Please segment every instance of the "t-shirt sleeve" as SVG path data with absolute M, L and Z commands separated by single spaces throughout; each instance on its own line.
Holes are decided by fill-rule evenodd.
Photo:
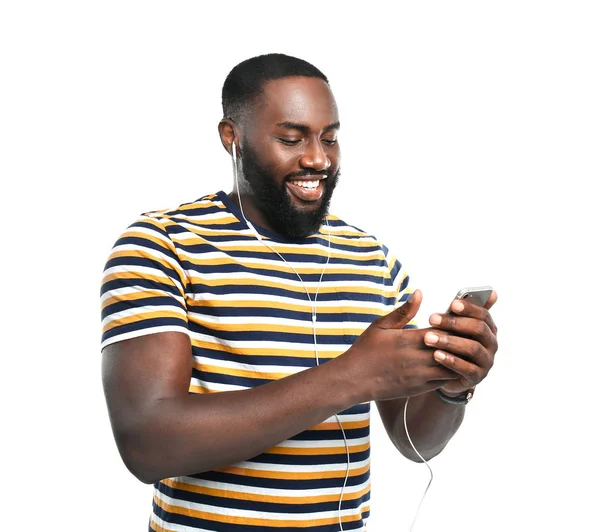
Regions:
M 131 225 L 116 242 L 105 266 L 101 289 L 101 306 L 102 330 L 101 349 L 116 342 L 158 332 L 181 332 L 189 334 L 188 329 L 185 296 L 187 277 L 178 257 L 176 248 L 164 227 L 157 219 L 144 216 Z
M 403 305 L 410 297 L 414 290 L 410 284 L 410 277 L 404 267 L 396 257 L 390 253 L 388 249 L 385 247 L 383 248 L 386 255 L 386 260 L 388 265 L 390 276 L 390 280 L 394 296 L 394 301 L 393 306 L 389 309 L 390 311 Z M 414 318 L 403 328 L 417 328 L 418 326 L 417 322 Z

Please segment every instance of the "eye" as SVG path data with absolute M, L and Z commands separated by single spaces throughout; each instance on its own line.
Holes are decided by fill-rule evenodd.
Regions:
M 289 139 L 279 138 L 278 141 L 287 146 L 292 146 L 296 145 L 301 142 L 301 140 L 295 139 Z
M 337 143 L 337 139 L 324 139 L 321 141 L 327 145 L 331 146 L 336 144 Z

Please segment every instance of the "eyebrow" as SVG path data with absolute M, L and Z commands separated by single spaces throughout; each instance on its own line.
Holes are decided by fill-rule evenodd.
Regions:
M 275 124 L 278 126 L 288 129 L 295 129 L 300 131 L 306 133 L 311 129 L 307 126 L 302 124 L 286 121 Z M 341 122 L 337 121 L 331 124 L 330 124 L 323 129 L 324 133 L 325 132 L 333 130 L 336 130 L 340 128 L 340 123 Z

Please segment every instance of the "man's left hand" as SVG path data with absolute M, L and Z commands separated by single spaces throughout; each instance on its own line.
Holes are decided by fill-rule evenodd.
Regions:
M 441 391 L 449 395 L 458 395 L 478 384 L 486 377 L 494 362 L 494 358 L 498 348 L 497 335 L 497 328 L 488 310 L 497 302 L 497 292 L 493 292 L 483 308 L 471 302 L 457 299 L 453 301 L 450 308 L 451 312 L 443 314 L 433 314 L 430 318 L 430 324 L 434 327 L 424 337 L 425 343 L 429 346 L 435 348 L 434 357 L 439 363 L 457 373 L 459 378 L 441 387 Z

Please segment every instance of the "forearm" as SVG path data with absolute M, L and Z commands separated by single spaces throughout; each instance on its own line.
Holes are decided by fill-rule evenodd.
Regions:
M 197 473 L 232 464 L 255 456 L 359 402 L 363 399 L 355 394 L 343 364 L 333 360 L 321 366 L 248 390 L 168 398 L 153 401 L 137 411 L 130 426 L 117 437 L 121 453 L 128 468 L 141 480 L 148 483 L 164 478 Z
M 466 406 L 449 404 L 441 400 L 435 392 L 429 392 L 410 398 L 407 410 L 407 425 L 411 440 L 421 455 L 428 460 L 441 452 L 459 428 L 463 420 Z M 421 461 L 412 447 L 407 437 L 404 422 L 404 412 L 405 398 L 388 401 L 381 401 L 377 403 L 382 419 L 390 438 L 399 451 L 408 458 L 414 461 Z

